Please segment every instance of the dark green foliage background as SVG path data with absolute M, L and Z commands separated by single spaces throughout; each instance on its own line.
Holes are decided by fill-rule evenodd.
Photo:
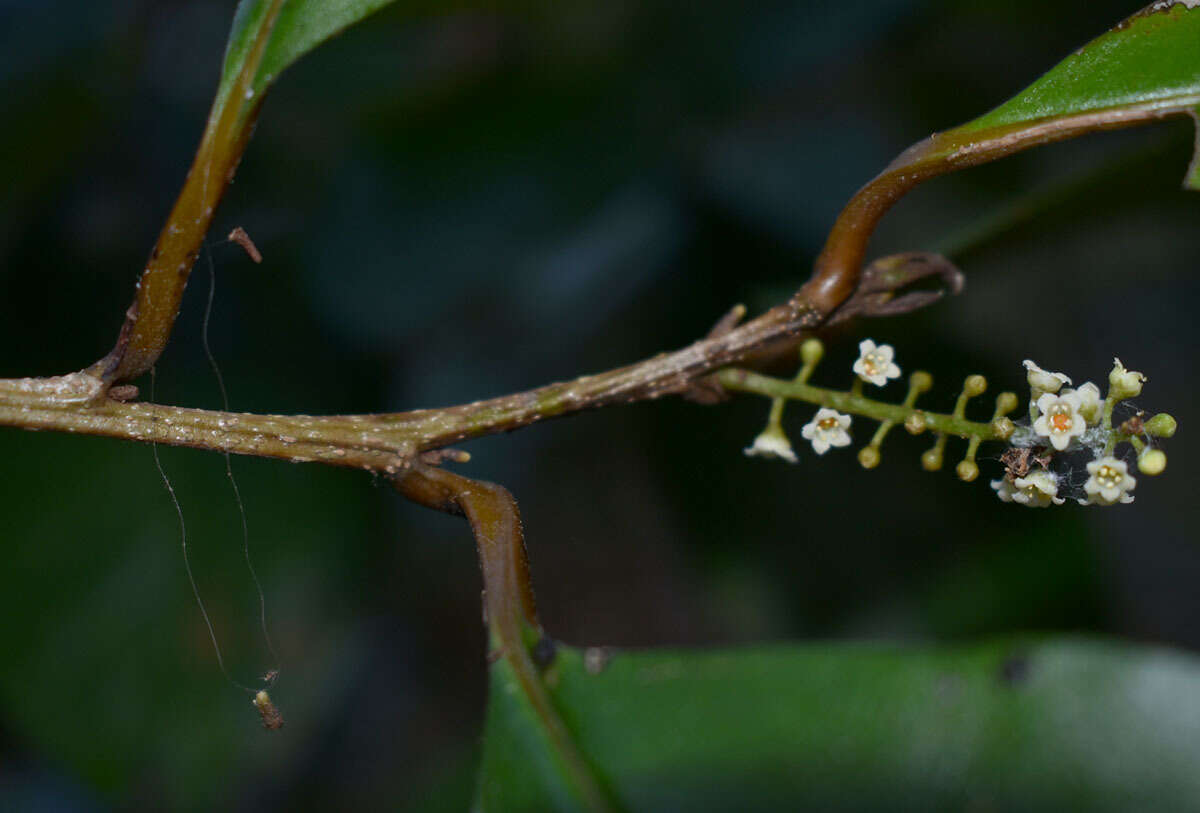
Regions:
M 621 364 L 691 341 L 734 301 L 765 308 L 799 284 L 842 202 L 905 145 L 989 109 L 1134 8 L 1131 2 L 840 3 L 589 3 L 458 5 L 435 14 L 400 3 L 300 62 L 275 88 L 212 236 L 246 226 L 268 259 L 256 267 L 231 245 L 212 246 L 219 282 L 211 334 L 237 409 L 276 412 L 388 411 L 469 401 Z M 1196 648 L 1200 552 L 1193 543 L 1195 279 L 1200 199 L 1179 190 L 1192 132 L 1178 123 L 1056 146 L 932 183 L 886 219 L 873 252 L 950 248 L 969 277 L 964 297 L 913 316 L 862 325 L 834 337 L 819 382 L 842 386 L 860 334 L 896 344 L 904 368 L 929 367 L 939 382 L 927 403 L 948 408 L 962 375 L 983 371 L 997 388 L 1022 386 L 1021 358 L 1086 379 L 1103 377 L 1114 354 L 1149 375 L 1143 407 L 1173 411 L 1182 425 L 1162 482 L 1142 481 L 1133 508 L 1029 512 L 998 504 L 987 487 L 919 471 L 920 442 L 897 436 L 878 470 L 862 473 L 849 453 L 791 467 L 742 458 L 766 411 L 748 398 L 714 409 L 673 401 L 598 412 L 471 444 L 471 473 L 505 483 L 521 500 L 543 620 L 552 636 L 578 645 L 691 646 L 840 638 L 926 645 L 1021 631 L 1072 631 Z M 465 525 L 409 506 L 364 474 L 235 459 L 284 669 L 275 695 L 289 721 L 282 736 L 265 736 L 246 700 L 222 679 L 184 577 L 174 514 L 144 446 L 4 430 L 0 594 L 0 807 L 462 809 L 472 796 L 486 691 L 478 571 Z M 215 86 L 233 3 L 56 0 L 0 6 L 0 376 L 53 374 L 82 367 L 109 349 L 139 270 L 185 172 Z M 257 632 L 255 595 L 240 559 L 240 526 L 218 455 L 162 450 L 188 519 L 193 565 L 236 677 L 247 682 L 270 665 Z M 219 407 L 198 339 L 208 271 L 201 262 L 158 377 L 159 401 Z M 983 240 L 972 236 L 993 217 L 1012 226 Z M 795 434 L 809 414 L 797 407 L 788 416 Z

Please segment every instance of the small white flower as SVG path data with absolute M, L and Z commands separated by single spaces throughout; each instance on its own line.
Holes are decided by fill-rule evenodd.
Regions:
M 1099 388 L 1093 382 L 1088 382 L 1074 390 L 1070 390 L 1066 392 L 1076 394 L 1080 401 L 1079 411 L 1090 426 L 1098 423 L 1101 417 L 1100 411 L 1101 401 Z
M 1058 477 L 1051 472 L 1044 470 L 1034 470 L 1024 477 L 1015 479 L 1013 484 L 1014 490 L 1012 500 L 1028 507 L 1046 507 L 1051 504 L 1060 505 L 1066 501 L 1062 498 L 1057 497 L 1058 487 Z
M 1126 370 L 1119 358 L 1114 358 L 1114 366 L 1109 376 L 1110 394 L 1118 400 L 1139 396 L 1146 377 L 1140 372 Z
M 1083 488 L 1088 496 L 1087 500 L 1079 500 L 1080 504 L 1089 504 L 1112 505 L 1118 503 L 1131 503 L 1135 498 L 1128 493 L 1136 487 L 1136 479 L 1128 474 L 1126 463 L 1111 456 L 1107 456 L 1087 463 L 1089 478 Z
M 900 378 L 901 370 L 894 362 L 894 349 L 891 345 L 883 344 L 877 346 L 873 340 L 867 339 L 859 343 L 860 356 L 854 363 L 852 369 L 861 379 L 877 386 L 884 386 L 888 379 Z
M 1022 362 L 1027 371 L 1027 381 L 1032 389 L 1041 392 L 1057 393 L 1063 385 L 1068 385 L 1072 383 L 1071 379 L 1064 374 L 1045 371 L 1031 360 L 1027 359 Z
M 751 457 L 777 458 L 792 463 L 797 463 L 797 458 L 789 440 L 781 430 L 769 428 L 756 437 L 751 447 L 744 448 L 744 454 Z
M 850 415 L 842 414 L 830 408 L 821 408 L 810 422 L 802 428 L 802 436 L 811 442 L 815 451 L 822 455 L 831 447 L 842 447 L 851 444 L 851 439 L 848 431 L 852 420 Z
M 1075 391 L 1067 391 L 1058 395 L 1047 393 L 1042 394 L 1037 401 L 1037 407 L 1041 414 L 1033 423 L 1033 429 L 1036 434 L 1047 437 L 1055 449 L 1061 451 L 1067 447 L 1072 438 L 1083 434 L 1086 428 L 1086 420 L 1080 412 L 1081 406 L 1081 397 Z
M 1001 478 L 1003 479 L 990 481 L 990 487 L 997 491 L 997 495 L 1002 502 L 1012 502 L 1015 490 L 1013 483 L 1006 478 Z
M 1015 502 L 1027 507 L 1045 507 L 1064 504 L 1065 499 L 1057 497 L 1058 487 L 1058 477 L 1052 473 L 1044 470 L 1038 470 L 1030 473 L 1025 477 L 1011 481 L 1007 478 L 991 481 L 990 486 L 997 491 L 997 496 L 1004 502 Z

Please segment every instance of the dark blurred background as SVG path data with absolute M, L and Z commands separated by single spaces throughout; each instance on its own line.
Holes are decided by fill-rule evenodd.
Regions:
M 736 301 L 760 311 L 801 284 L 840 205 L 907 144 L 987 110 L 1138 6 L 1136 0 L 925 2 L 574 2 L 430 6 L 399 3 L 308 57 L 278 83 L 212 233 L 217 285 L 211 335 L 237 411 L 362 413 L 450 405 L 605 369 L 689 343 Z M 1161 481 L 1142 478 L 1132 508 L 1029 511 L 999 503 L 986 483 L 1001 471 L 993 458 L 973 486 L 919 469 L 927 439 L 895 435 L 878 470 L 862 472 L 849 451 L 817 459 L 798 437 L 811 409 L 793 406 L 786 419 L 803 459 L 796 467 L 742 456 L 761 427 L 767 404 L 748 398 L 709 408 L 674 400 L 594 412 L 471 444 L 467 473 L 505 483 L 521 501 L 543 621 L 552 636 L 577 645 L 693 646 L 836 639 L 952 642 L 1015 631 L 1065 631 L 1200 647 L 1200 551 L 1193 539 L 1196 438 L 1193 372 L 1200 196 L 1179 190 L 1193 134 L 1185 121 L 1055 146 L 930 183 L 887 217 L 871 251 L 948 250 L 969 276 L 964 296 L 910 316 L 854 325 L 834 336 L 817 382 L 845 387 L 860 337 L 896 344 L 901 367 L 935 372 L 928 408 L 949 408 L 963 375 L 984 372 L 993 389 L 1024 387 L 1021 359 L 1101 383 L 1115 354 L 1150 377 L 1140 407 L 1174 412 L 1182 426 Z M 281 735 L 265 735 L 245 696 L 222 678 L 184 573 L 176 516 L 144 445 L 2 430 L 4 561 L 0 581 L 0 806 L 12 809 L 465 809 L 472 795 L 486 680 L 478 568 L 465 524 L 409 505 L 369 475 L 235 458 L 283 675 L 273 693 L 289 723 Z M 82 368 L 110 348 L 135 280 L 190 162 L 214 87 L 234 2 L 0 0 L 0 376 L 47 375 Z M 257 597 L 241 558 L 241 528 L 219 455 L 161 449 L 187 519 L 192 565 L 235 679 L 249 683 L 273 664 L 258 630 Z M 200 340 L 208 257 L 197 266 L 173 343 L 158 367 L 158 401 L 219 408 Z M 267 257 L 261 267 L 218 239 L 241 224 Z

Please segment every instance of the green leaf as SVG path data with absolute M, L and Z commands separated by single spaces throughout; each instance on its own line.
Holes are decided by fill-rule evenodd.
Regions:
M 255 45 L 265 29 L 269 29 L 269 38 L 247 86 L 256 98 L 289 66 L 317 46 L 380 8 L 390 4 L 394 0 L 241 0 L 237 6 L 227 47 L 221 80 L 217 95 L 217 106 L 221 105 L 232 89 L 244 67 L 252 62 Z
M 602 653 L 561 648 L 543 679 L 575 743 L 618 804 L 630 810 L 934 809 L 1041 810 L 1196 809 L 1200 795 L 1200 658 L 1169 651 L 1093 641 L 1015 639 L 947 649 L 855 644 L 763 647 L 735 651 Z M 576 809 L 535 715 L 525 712 L 521 693 L 501 661 L 493 672 L 479 794 L 482 810 Z
M 1124 107 L 1150 105 L 1176 109 L 1193 107 L 1200 102 L 1200 3 L 1192 0 L 1185 2 L 1155 2 L 1075 52 L 1007 102 L 988 113 L 956 129 L 960 132 L 975 132 L 1050 118 L 1059 118 Z
M 1159 0 L 1073 53 L 1007 102 L 980 117 L 917 144 L 894 162 L 892 169 L 915 165 L 938 165 L 936 172 L 985 161 L 1022 149 L 1100 129 L 1113 129 L 1180 114 L 1192 114 L 1200 102 L 1200 0 Z M 1197 172 L 1194 165 L 1186 185 L 1191 186 Z
M 1193 110 L 1200 101 L 1200 3 L 1195 0 L 1164 1 L 1152 4 L 1069 56 L 1006 103 L 946 134 L 963 137 L 989 135 L 1018 126 L 1027 126 L 1045 120 L 1060 120 L 1100 113 L 1114 126 L 1119 126 L 1122 109 L 1164 115 Z M 1195 189 L 1200 180 L 1200 161 L 1194 158 L 1184 186 Z

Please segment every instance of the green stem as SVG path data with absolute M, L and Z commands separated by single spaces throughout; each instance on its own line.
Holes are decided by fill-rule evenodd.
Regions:
M 895 425 L 895 422 L 889 420 L 881 423 L 868 445 L 876 448 L 880 447 L 886 436 Z
M 907 417 L 917 411 L 911 403 L 893 404 L 876 401 L 850 391 L 838 391 L 774 378 L 743 369 L 726 369 L 717 374 L 720 383 L 728 389 L 770 397 L 803 401 L 874 419 L 882 422 L 903 423 Z M 979 436 L 982 440 L 1003 440 L 991 424 L 967 420 L 959 414 L 949 415 L 922 411 L 926 424 L 933 431 L 966 438 Z
M 1105 433 L 1107 438 L 1103 454 L 1104 456 L 1108 456 L 1112 454 L 1115 448 L 1117 441 L 1117 433 L 1112 432 L 1112 417 L 1115 405 L 1115 400 L 1111 388 L 1108 393 L 1102 406 L 1102 413 L 1101 426 Z
M 978 448 L 983 439 L 979 436 L 972 436 L 968 442 L 968 447 L 963 459 L 966 463 L 974 463 Z
M 781 423 L 786 399 L 782 398 L 775 398 L 772 401 L 767 423 L 767 430 L 782 433 L 782 427 Z

